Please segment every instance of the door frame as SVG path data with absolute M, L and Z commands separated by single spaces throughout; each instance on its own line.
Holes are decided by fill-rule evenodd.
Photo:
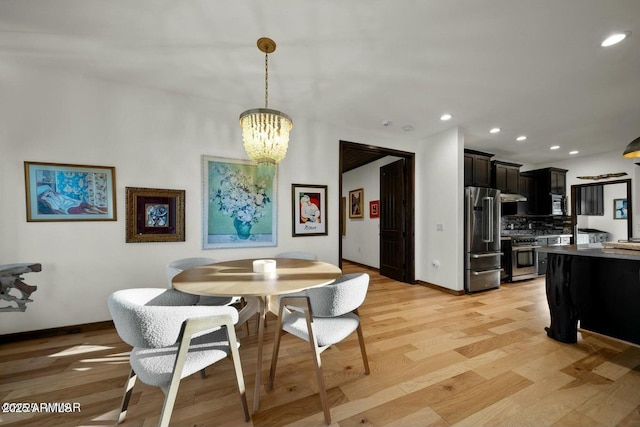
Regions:
M 633 202 L 632 197 L 633 193 L 632 188 L 632 181 L 629 177 L 628 179 L 623 179 L 599 182 L 592 182 L 588 183 L 571 185 L 571 221 L 573 234 L 574 244 L 577 244 L 577 224 L 576 203 L 577 193 L 580 188 L 592 186 L 618 184 L 626 184 L 627 199 L 628 205 L 627 226 L 628 240 L 633 236 Z
M 405 159 L 405 192 L 406 203 L 404 211 L 406 228 L 404 243 L 405 247 L 406 259 L 404 267 L 404 275 L 407 283 L 415 283 L 415 153 L 363 144 L 340 140 L 339 149 L 339 179 L 338 204 L 340 213 L 339 230 L 339 267 L 342 268 L 342 238 L 343 234 L 342 211 L 342 199 L 343 149 L 347 148 L 369 154 L 376 159 L 388 155 L 403 158 Z

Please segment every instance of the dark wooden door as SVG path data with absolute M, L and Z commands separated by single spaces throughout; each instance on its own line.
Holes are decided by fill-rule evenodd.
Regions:
M 406 247 L 405 243 L 406 229 L 405 219 L 406 189 L 404 176 L 405 160 L 402 159 L 380 168 L 380 274 L 399 281 L 406 281 L 405 272 Z

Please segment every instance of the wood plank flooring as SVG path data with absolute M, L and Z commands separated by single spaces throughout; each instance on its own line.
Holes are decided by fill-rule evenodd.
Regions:
M 543 279 L 503 285 L 500 289 L 474 295 L 455 296 L 422 286 L 412 286 L 390 280 L 360 266 L 345 263 L 344 272 L 366 271 L 372 276 L 368 296 L 360 310 L 372 374 L 364 376 L 356 334 L 321 354 L 334 426 L 640 426 L 640 348 L 582 332 L 576 345 L 561 344 L 548 338 L 543 328 L 550 324 Z M 0 424 L 15 426 L 95 426 L 114 425 L 128 371 L 128 346 L 122 343 L 114 329 L 0 345 L 0 404 L 23 402 L 39 403 L 62 402 L 80 404 L 80 412 L 58 413 L 0 413 Z M 311 355 L 307 343 L 286 335 L 282 342 L 274 391 L 261 390 L 261 407 L 247 424 L 243 422 L 230 359 L 209 367 L 206 380 L 194 375 L 182 381 L 171 423 L 178 426 L 324 426 Z M 164 396 L 159 389 L 137 382 L 124 426 L 156 426 Z M 239 328 L 240 349 L 249 403 L 253 399 L 257 336 Z M 263 379 L 268 375 L 275 321 L 269 321 L 263 361 Z

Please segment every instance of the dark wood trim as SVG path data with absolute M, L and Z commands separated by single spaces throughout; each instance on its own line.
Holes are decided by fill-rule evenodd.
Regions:
M 452 295 L 457 296 L 465 295 L 465 291 L 463 290 L 456 291 L 451 289 L 430 283 L 419 280 L 417 280 L 416 284 L 430 288 L 436 290 Z
M 577 222 L 576 207 L 576 197 L 578 188 L 601 185 L 618 184 L 626 184 L 627 194 L 628 213 L 627 220 L 627 228 L 628 238 L 633 237 L 633 218 L 632 179 L 618 179 L 620 180 L 615 180 L 599 182 L 594 182 L 582 184 L 575 184 L 571 186 L 571 223 L 573 228 L 574 244 L 577 244 L 577 234 L 576 226 Z
M 389 148 L 374 146 L 339 140 L 339 189 L 337 203 L 341 207 L 342 191 L 343 157 L 343 149 L 348 148 L 354 150 L 359 150 L 403 158 L 405 159 L 405 181 L 407 194 L 404 196 L 407 201 L 405 213 L 405 219 L 407 226 L 405 244 L 406 261 L 405 266 L 405 273 L 406 283 L 415 284 L 415 153 L 408 152 Z M 339 267 L 342 268 L 342 222 L 339 220 Z
M 97 322 L 91 323 L 65 326 L 61 327 L 16 333 L 1 335 L 0 338 L 0 344 L 24 341 L 35 339 L 48 338 L 57 336 L 88 332 L 115 328 L 113 321 L 107 321 Z

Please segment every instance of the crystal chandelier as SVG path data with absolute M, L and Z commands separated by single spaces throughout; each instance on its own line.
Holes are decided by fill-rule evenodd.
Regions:
M 243 112 L 239 118 L 245 150 L 249 158 L 262 167 L 266 166 L 271 169 L 286 156 L 289 138 L 289 133 L 293 126 L 293 122 L 289 116 L 279 111 L 268 108 L 268 54 L 274 52 L 276 48 L 275 42 L 268 38 L 260 38 L 257 42 L 258 49 L 265 53 L 265 108 L 251 109 Z

